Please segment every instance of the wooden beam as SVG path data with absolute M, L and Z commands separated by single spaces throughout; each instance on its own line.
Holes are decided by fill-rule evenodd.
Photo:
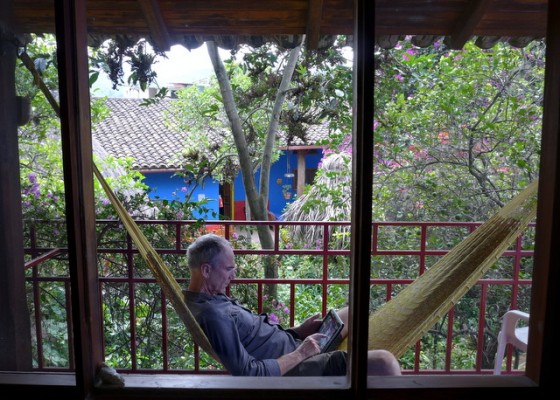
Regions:
M 25 277 L 23 266 L 24 262 L 22 207 L 17 120 L 15 75 L 17 48 L 11 24 L 13 20 L 12 1 L 2 2 L 0 10 L 0 105 L 0 188 L 0 355 L 0 371 L 27 371 L 32 369 L 32 352 L 29 313 L 27 305 Z
M 161 51 L 169 51 L 172 43 L 170 35 L 164 20 L 157 0 L 137 0 L 141 8 L 151 33 L 152 38 L 152 42 L 157 49 Z
M 546 59 L 543 108 L 539 190 L 537 209 L 537 220 L 535 238 L 535 248 L 531 297 L 529 339 L 526 368 L 527 376 L 540 385 L 544 392 L 558 386 L 558 377 L 552 370 L 556 368 L 560 350 L 557 342 L 560 299 L 559 292 L 560 275 L 559 271 L 560 257 L 558 246 L 560 235 L 560 83 L 560 26 L 558 22 L 560 15 L 560 2 L 551 0 L 548 4 L 548 16 L 546 46 Z
M 306 48 L 313 50 L 318 48 L 319 39 L 320 35 L 322 18 L 323 10 L 323 0 L 309 0 L 309 8 L 307 26 L 306 33 L 307 41 Z
M 25 270 L 32 268 L 41 264 L 44 260 L 49 260 L 65 252 L 66 251 L 60 248 L 56 248 L 43 254 L 37 257 L 32 260 L 25 263 Z
M 450 39 L 450 45 L 452 49 L 461 49 L 473 34 L 474 30 L 484 15 L 487 8 L 490 3 L 490 0 L 471 0 L 467 5 L 464 11 L 460 17 L 456 22 L 455 28 L 452 33 Z
M 305 156 L 307 152 L 303 150 L 299 150 L 301 151 L 296 151 L 297 157 L 297 185 L 296 190 L 297 198 L 304 194 L 304 189 L 306 181 L 306 169 Z
M 352 185 L 351 234 L 349 328 L 348 340 L 349 344 L 349 378 L 350 388 L 356 399 L 365 399 L 367 387 L 367 363 L 369 306 L 370 290 L 372 215 L 373 159 L 373 119 L 374 56 L 374 3 L 370 0 L 356 0 L 355 6 L 353 101 L 352 164 Z
M 95 377 L 96 371 L 103 361 L 103 338 L 100 291 L 98 286 L 97 255 L 93 175 L 93 158 L 91 138 L 90 99 L 88 77 L 86 0 L 59 0 L 55 2 L 57 53 L 59 80 L 61 134 L 66 207 L 69 270 L 71 287 L 73 338 L 75 342 L 76 374 L 76 385 L 81 392 L 81 399 L 89 398 L 96 382 Z

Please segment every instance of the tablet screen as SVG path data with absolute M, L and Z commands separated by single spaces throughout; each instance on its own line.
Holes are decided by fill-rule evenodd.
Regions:
M 330 347 L 337 338 L 344 325 L 342 321 L 338 315 L 334 310 L 330 310 L 325 317 L 318 331 L 318 332 L 326 335 L 326 337 L 321 339 L 319 343 L 321 348 L 321 352 L 331 351 Z

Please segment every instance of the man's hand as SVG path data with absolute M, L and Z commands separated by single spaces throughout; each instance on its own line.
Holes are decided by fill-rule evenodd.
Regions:
M 319 341 L 323 338 L 327 336 L 320 333 L 316 333 L 306 337 L 306 339 L 293 352 L 286 354 L 278 359 L 277 359 L 282 376 L 287 372 L 306 359 L 314 355 L 318 354 L 321 352 Z
M 315 333 L 306 337 L 306 338 L 298 348 L 296 351 L 300 350 L 304 356 L 304 359 L 312 356 L 321 352 L 320 340 L 326 337 L 326 335 L 321 333 Z
M 293 331 L 297 333 L 300 338 L 304 339 L 313 334 L 317 332 L 322 322 L 321 314 L 317 313 L 303 321 L 301 325 L 293 328 Z

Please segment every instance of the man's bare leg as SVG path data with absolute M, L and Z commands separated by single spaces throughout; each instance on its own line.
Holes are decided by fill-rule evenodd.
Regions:
M 398 361 L 392 353 L 388 351 L 379 349 L 380 350 L 372 350 L 368 351 L 368 375 L 386 376 L 389 375 L 396 376 L 401 375 L 401 369 Z

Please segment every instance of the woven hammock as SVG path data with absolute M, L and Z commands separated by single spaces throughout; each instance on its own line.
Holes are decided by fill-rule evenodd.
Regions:
M 370 315 L 368 349 L 385 349 L 391 352 L 398 358 L 412 346 L 448 312 L 474 285 L 488 270 L 536 216 L 538 185 L 538 180 L 535 180 L 487 221 L 479 227 L 444 256 L 422 275 L 377 310 Z M 338 348 L 347 349 L 347 339 Z
M 391 352 L 398 358 L 424 335 L 438 320 L 442 318 L 495 262 L 536 216 L 538 179 L 509 202 L 504 207 L 461 242 L 422 275 L 388 302 L 371 314 L 369 322 L 369 349 L 385 349 Z M 214 358 L 219 361 L 206 336 L 185 303 L 181 288 L 159 255 L 153 248 L 122 204 L 113 192 L 95 165 L 94 172 L 134 242 L 165 294 L 191 334 L 195 342 Z M 347 339 L 340 344 L 340 349 L 347 349 Z
M 93 167 L 94 173 L 102 186 L 115 209 L 118 215 L 145 261 L 168 299 L 179 316 L 189 331 L 194 341 L 205 351 L 218 361 L 220 360 L 212 348 L 208 339 L 185 303 L 181 287 L 172 274 L 167 266 L 139 228 L 107 183 L 102 175 L 94 163 Z

